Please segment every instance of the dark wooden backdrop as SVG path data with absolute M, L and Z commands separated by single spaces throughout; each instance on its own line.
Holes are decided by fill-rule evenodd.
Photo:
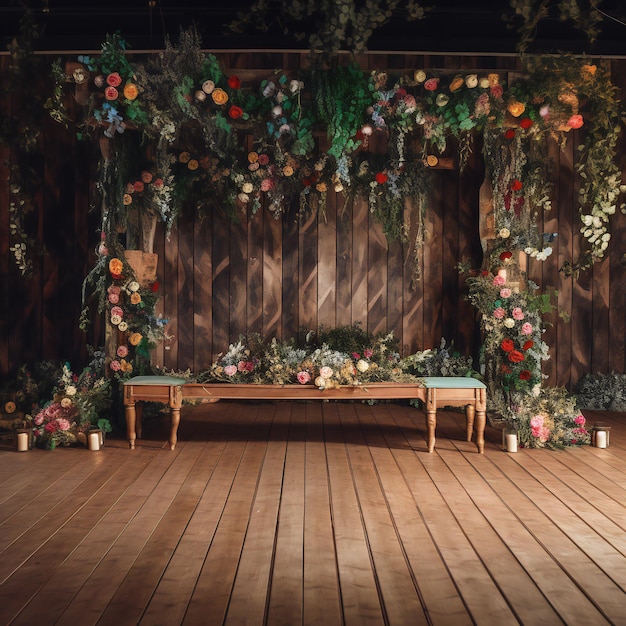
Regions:
M 329 193 L 325 216 L 276 220 L 266 211 L 235 226 L 217 213 L 201 221 L 187 210 L 167 237 L 159 226 L 154 250 L 159 254 L 160 311 L 167 320 L 172 342 L 157 349 L 154 361 L 169 368 L 202 370 L 246 330 L 287 339 L 304 330 L 361 322 L 370 332 L 393 331 L 406 354 L 437 345 L 443 336 L 463 353 L 477 356 L 480 344 L 475 312 L 465 299 L 465 285 L 455 266 L 459 260 L 481 261 L 478 234 L 478 193 L 484 171 L 478 142 L 465 170 L 437 170 L 426 219 L 427 239 L 421 255 L 422 278 L 414 282 L 410 249 L 396 242 L 388 242 L 362 200 L 344 206 L 344 197 Z M 0 303 L 0 375 L 12 373 L 22 364 L 44 359 L 69 359 L 78 368 L 86 359 L 85 345 L 102 345 L 102 325 L 97 321 L 87 335 L 78 329 L 82 280 L 94 261 L 99 217 L 88 212 L 98 160 L 97 146 L 75 140 L 73 134 L 46 118 L 41 139 L 41 187 L 37 195 L 39 209 L 28 221 L 46 252 L 37 260 L 35 276 L 23 279 L 15 267 L 9 247 L 8 193 L 5 146 L 0 146 L 0 270 L 2 299 Z M 557 271 L 564 261 L 574 259 L 580 246 L 574 170 L 577 136 L 572 132 L 564 151 L 553 145 L 555 194 L 552 211 L 544 216 L 545 230 L 558 232 L 553 254 L 546 263 L 531 262 L 529 274 L 541 287 L 559 289 L 558 311 L 572 318 L 568 323 L 557 313 L 547 316 L 546 339 L 552 354 L 544 369 L 551 384 L 571 386 L 587 372 L 625 372 L 626 295 L 624 290 L 626 217 L 618 212 L 613 223 L 613 238 L 608 257 L 575 281 Z M 519 67 L 515 57 L 477 57 L 426 55 L 373 54 L 358 58 L 362 68 L 395 70 L 425 68 L 515 71 Z M 296 69 L 307 62 L 304 54 L 218 53 L 225 67 L 242 73 L 263 75 L 275 68 Z M 614 81 L 626 93 L 626 61 L 612 61 Z M 15 96 L 0 101 L 5 113 L 17 105 Z M 626 141 L 621 141 L 620 164 L 625 163 Z M 0 56 L 1 71 L 6 74 L 8 59 Z

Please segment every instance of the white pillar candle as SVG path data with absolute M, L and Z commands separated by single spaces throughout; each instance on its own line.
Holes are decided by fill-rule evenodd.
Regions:
M 92 432 L 89 432 L 88 437 L 88 449 L 96 451 L 100 449 L 100 434 L 97 430 Z
M 508 432 L 505 434 L 506 446 L 506 450 L 509 452 L 517 452 L 518 447 L 517 434 L 516 432 Z
M 27 451 L 29 447 L 29 437 L 28 433 L 17 433 L 17 451 L 20 452 Z
M 596 447 L 601 448 L 606 448 L 607 446 L 607 432 L 605 431 L 600 430 L 595 432 L 595 439 Z

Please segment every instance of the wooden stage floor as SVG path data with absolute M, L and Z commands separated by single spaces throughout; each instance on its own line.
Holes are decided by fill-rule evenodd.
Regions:
M 500 433 L 488 426 L 484 456 L 464 439 L 462 413 L 439 412 L 436 453 L 427 454 L 423 413 L 406 405 L 394 404 L 221 402 L 184 408 L 177 450 L 167 449 L 167 419 L 149 421 L 135 451 L 128 450 L 124 439 L 109 439 L 104 450 L 66 449 L 20 453 L 0 448 L 0 624 L 37 625 L 263 625 L 493 625 L 524 624 L 529 626 L 626 624 L 626 414 L 587 414 L 612 424 L 609 449 L 525 450 L 512 454 L 501 451 Z

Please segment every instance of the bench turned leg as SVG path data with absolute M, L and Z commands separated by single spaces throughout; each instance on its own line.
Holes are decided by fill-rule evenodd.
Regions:
M 428 408 L 426 412 L 427 443 L 428 447 L 428 452 L 431 453 L 434 451 L 436 439 L 435 432 L 436 434 L 436 409 L 432 409 Z
M 476 443 L 479 453 L 484 454 L 484 433 L 486 425 L 486 411 L 482 410 L 478 410 L 476 413 L 476 427 L 477 439 Z
M 129 443 L 130 449 L 135 449 L 136 429 L 136 407 L 134 401 L 125 404 L 125 415 L 127 430 L 127 438 Z
M 471 442 L 473 434 L 474 423 L 475 419 L 475 408 L 473 404 L 469 404 L 465 406 L 466 425 L 466 429 L 467 441 Z
M 177 432 L 180 421 L 180 407 L 171 407 L 170 412 L 170 433 L 169 442 L 170 450 L 174 450 L 177 442 Z

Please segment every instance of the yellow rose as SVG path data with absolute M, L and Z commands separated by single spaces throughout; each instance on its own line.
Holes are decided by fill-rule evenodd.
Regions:
M 128 340 L 131 345 L 136 346 L 142 341 L 143 337 L 140 333 L 136 332 L 131 334 Z
M 133 100 L 137 98 L 138 94 L 138 89 L 136 85 L 132 83 L 128 83 L 124 86 L 123 93 L 124 97 L 128 100 Z
M 220 88 L 216 88 L 211 94 L 211 96 L 215 104 L 219 105 L 223 105 L 227 103 L 229 99 L 228 94 L 224 90 Z
M 507 108 L 509 112 L 513 117 L 518 117 L 524 113 L 525 109 L 525 105 L 518 101 L 513 100 L 509 103 Z

